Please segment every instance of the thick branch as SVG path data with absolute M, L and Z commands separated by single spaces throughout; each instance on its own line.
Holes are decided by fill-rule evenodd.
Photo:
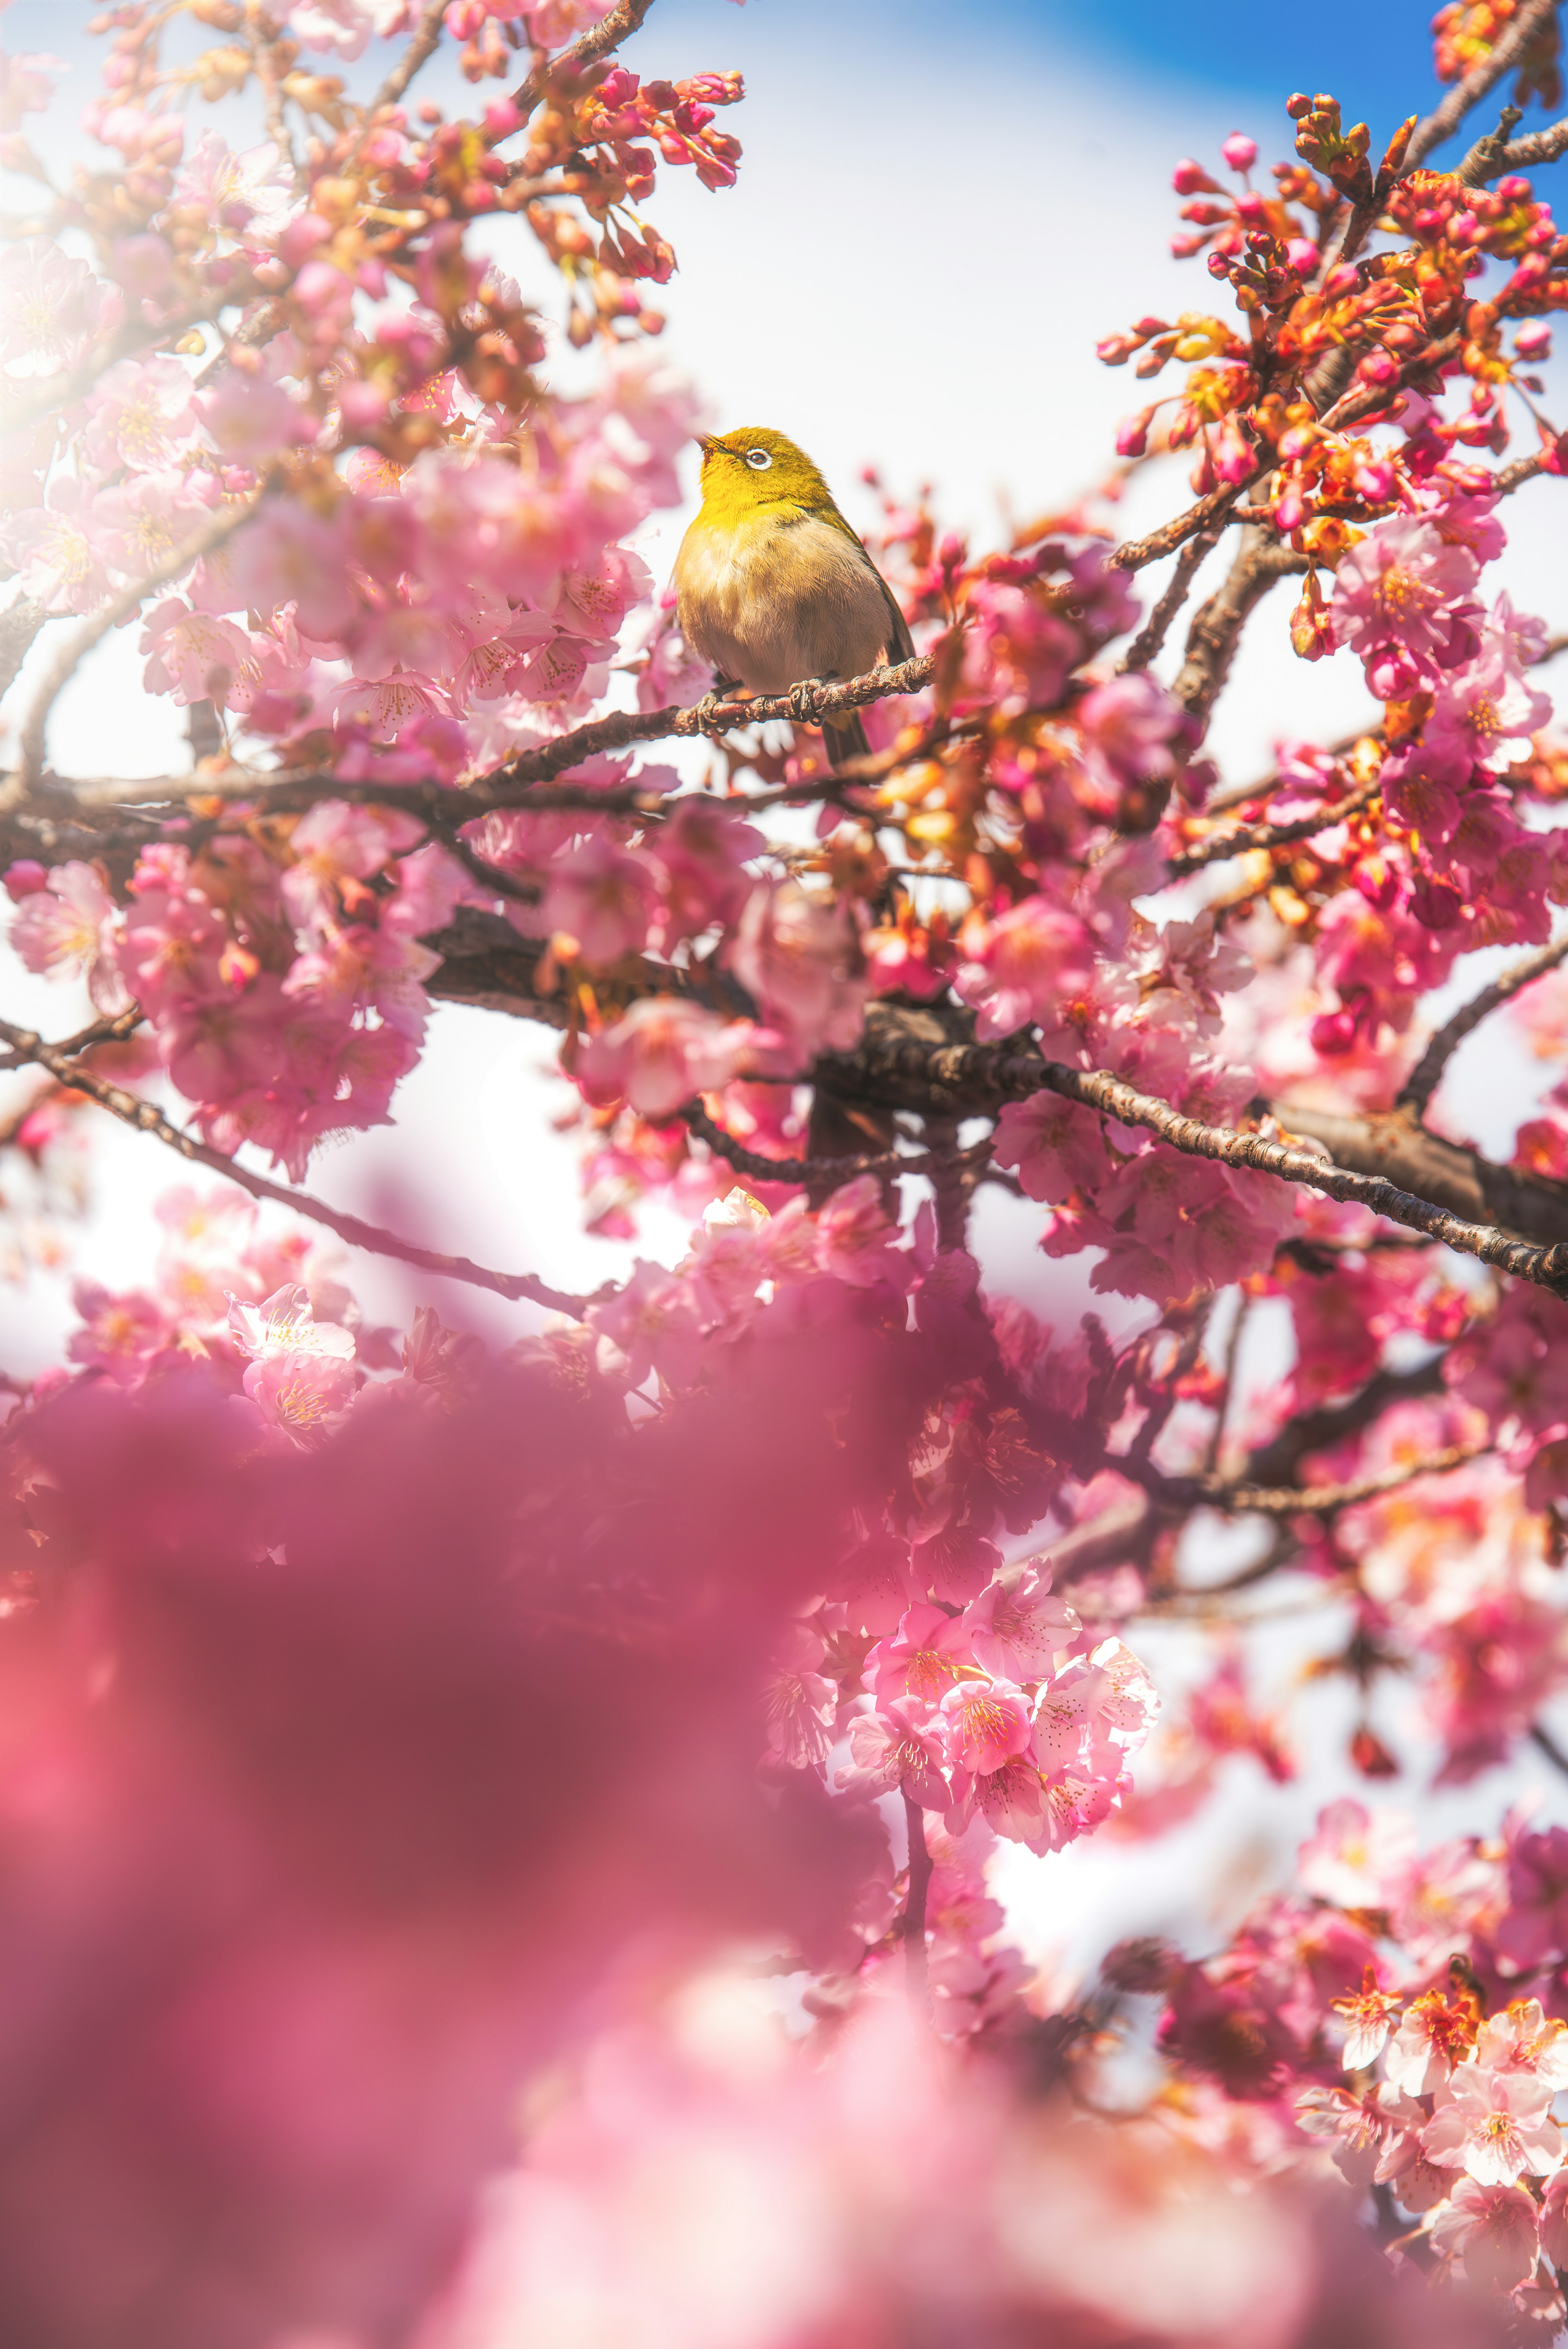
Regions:
M 661 797 L 632 786 L 616 792 L 562 784 L 554 792 L 536 788 L 588 759 L 651 740 L 707 736 L 769 721 L 809 723 L 892 696 L 913 694 L 931 682 L 935 657 L 923 656 L 894 667 L 882 667 L 851 679 L 807 681 L 781 696 L 609 714 L 522 753 L 463 788 L 447 787 L 434 781 L 342 782 L 328 771 L 311 769 L 258 771 L 238 769 L 206 776 L 125 781 L 102 777 L 50 788 L 49 800 L 72 795 L 80 807 L 170 804 L 158 794 L 263 800 L 271 806 L 286 806 L 296 792 L 304 805 L 325 796 L 417 806 L 445 819 L 463 821 L 493 807 L 524 805 L 531 810 L 578 809 L 598 812 L 644 812 L 658 806 Z M 879 780 L 909 753 L 895 750 L 846 763 L 834 777 L 731 803 L 745 810 L 796 798 L 820 799 L 850 782 Z M 924 745 L 964 730 L 945 727 Z
M 1417 126 L 1407 150 L 1404 168 L 1407 174 L 1452 135 L 1470 110 L 1504 78 L 1551 23 L 1558 0 L 1528 0 L 1489 53 L 1452 89 L 1434 111 Z
M 1568 1185 L 1500 1167 L 1470 1149 L 1429 1133 L 1412 1119 L 1397 1112 L 1366 1116 L 1341 1114 L 1301 1103 L 1274 1103 L 1274 1112 L 1284 1130 L 1318 1141 L 1332 1153 L 1335 1164 L 1368 1176 L 1389 1179 L 1441 1208 L 1470 1221 L 1489 1224 L 1542 1243 L 1568 1242 Z
M 1548 1246 L 1514 1238 L 1496 1222 L 1485 1223 L 1407 1190 L 1386 1173 L 1348 1165 L 1328 1129 L 1353 1147 L 1387 1135 L 1382 1164 L 1443 1166 L 1445 1152 L 1475 1187 L 1480 1161 L 1398 1120 L 1343 1120 L 1287 1107 L 1278 1112 L 1282 1122 L 1326 1141 L 1336 1155 L 1328 1163 L 1289 1143 L 1204 1124 L 1106 1071 L 1075 1071 L 1021 1052 L 1007 1054 L 973 1045 L 930 1046 L 894 1036 L 884 1041 L 871 1033 L 857 1053 L 824 1057 L 814 1072 L 815 1081 L 849 1097 L 914 1108 L 982 1109 L 1047 1089 L 1122 1123 L 1148 1130 L 1179 1151 L 1227 1165 L 1269 1174 L 1342 1201 L 1353 1201 L 1425 1237 L 1559 1294 L 1568 1283 L 1568 1187 L 1529 1182 L 1503 1169 L 1487 1168 L 1491 1184 L 1514 1207 L 1545 1206 L 1554 1227 Z
M 1171 578 L 1143 626 L 1118 665 L 1119 674 L 1145 670 L 1161 650 L 1171 622 L 1185 603 L 1194 575 L 1217 542 L 1223 522 L 1192 537 L 1182 549 Z
M 1456 1048 L 1491 1013 L 1568 957 L 1567 931 L 1503 973 L 1467 1004 L 1460 1008 L 1432 1039 L 1399 1095 L 1397 1105 L 1421 1118 Z
M 1183 666 L 1172 688 L 1175 698 L 1195 718 L 1205 722 L 1227 678 L 1242 631 L 1255 606 L 1284 574 L 1308 571 L 1307 558 L 1276 541 L 1270 541 L 1257 525 L 1245 527 L 1233 567 L 1222 588 L 1199 609 L 1190 630 Z
M 1353 1397 L 1296 1414 L 1271 1441 L 1248 1455 L 1244 1483 L 1259 1486 L 1280 1486 L 1295 1475 L 1302 1460 L 1328 1450 L 1367 1429 L 1391 1404 L 1443 1392 L 1442 1357 L 1436 1354 L 1429 1362 L 1409 1371 L 1378 1371 Z
M 30 1031 L 0 1019 L 0 1036 L 12 1049 L 14 1065 L 33 1062 L 136 1130 L 152 1135 L 189 1162 L 199 1164 L 239 1185 L 255 1198 L 275 1204 L 332 1230 L 348 1245 L 398 1259 L 428 1272 L 478 1286 L 513 1301 L 528 1300 L 581 1319 L 589 1299 L 557 1291 L 534 1276 L 499 1273 L 461 1257 L 427 1249 L 306 1195 L 256 1175 L 172 1124 L 150 1102 L 115 1085 Z

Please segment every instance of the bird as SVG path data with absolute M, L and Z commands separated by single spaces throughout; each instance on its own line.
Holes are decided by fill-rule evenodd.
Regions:
M 698 438 L 702 451 L 700 511 L 685 533 L 674 569 L 679 624 L 685 641 L 716 671 L 716 687 L 702 707 L 710 708 L 738 686 L 754 694 L 783 695 L 809 679 L 854 678 L 875 667 L 880 657 L 906 661 L 915 650 L 905 616 L 857 533 L 841 512 L 820 469 L 798 445 L 776 429 L 752 427 Z M 860 714 L 851 710 L 820 719 L 833 768 L 869 749 Z

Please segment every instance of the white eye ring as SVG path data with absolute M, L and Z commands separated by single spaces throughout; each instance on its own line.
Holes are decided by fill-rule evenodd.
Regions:
M 761 448 L 752 448 L 747 451 L 745 460 L 749 467 L 759 471 L 769 468 L 773 460 L 769 453 Z

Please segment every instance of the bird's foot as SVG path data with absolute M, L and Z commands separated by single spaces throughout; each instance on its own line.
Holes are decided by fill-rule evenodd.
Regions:
M 714 687 L 694 708 L 700 732 L 710 734 L 719 730 L 717 722 L 717 714 L 720 707 L 733 700 L 738 681 L 729 678 L 720 678 L 716 679 Z
M 815 708 L 816 680 L 799 680 L 789 688 L 788 695 L 792 722 L 798 726 L 815 726 L 820 722 Z

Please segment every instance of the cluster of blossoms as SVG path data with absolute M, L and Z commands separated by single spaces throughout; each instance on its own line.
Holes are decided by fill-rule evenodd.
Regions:
M 1511 1817 L 1495 1841 L 1465 1837 L 1421 1854 L 1410 1818 L 1342 1800 L 1327 1808 L 1296 1861 L 1297 1892 L 1258 1908 L 1218 1956 L 1194 1963 L 1157 1944 L 1126 1945 L 1111 1953 L 1105 1972 L 1113 1992 L 1163 1994 L 1158 2042 L 1187 2086 L 1179 2126 L 1212 2143 L 1239 2107 L 1274 2161 L 1300 2158 L 1301 2137 L 1320 2143 L 1352 2186 L 1376 2189 L 1404 2258 L 1503 2296 L 1525 2339 L 1550 2339 L 1564 2317 L 1556 2269 L 1568 2266 L 1563 2139 L 1553 2106 L 1568 2080 L 1563 1883 L 1568 1880 L 1568 1835 Z
M 1180 1716 L 1132 1653 L 1150 1612 L 1175 1619 L 1286 1568 L 1333 1606 L 1332 1651 L 1309 1660 L 1358 1691 L 1349 1758 L 1386 1779 L 1409 1757 L 1386 1689 L 1405 1675 L 1439 1777 L 1462 1784 L 1507 1759 L 1567 1683 L 1568 1335 L 1555 1261 L 1507 1236 L 1568 1238 L 1568 1080 L 1521 1130 L 1511 1169 L 1439 1137 L 1422 1119 L 1423 1002 L 1479 947 L 1549 947 L 1568 900 L 1568 752 L 1548 732 L 1543 626 L 1481 576 L 1503 554 L 1502 499 L 1535 472 L 1561 475 L 1566 450 L 1536 406 L 1568 245 L 1529 181 L 1410 169 L 1407 124 L 1377 168 L 1329 97 L 1290 100 L 1297 157 L 1254 188 L 1254 142 L 1226 140 L 1229 191 L 1194 161 L 1177 247 L 1230 286 L 1233 318 L 1146 318 L 1103 347 L 1148 380 L 1174 359 L 1191 371 L 1122 429 L 1125 462 L 1191 450 L 1197 505 L 1146 541 L 1113 547 L 1102 500 L 1033 521 L 1000 550 L 944 532 L 924 499 L 885 498 L 876 548 L 924 656 L 919 689 L 865 704 L 871 754 L 830 774 L 816 736 L 728 727 L 702 766 L 640 764 L 636 744 L 718 723 L 697 663 L 633 542 L 671 507 L 700 409 L 642 340 L 674 256 L 643 213 L 661 163 L 734 181 L 739 76 L 633 73 L 600 0 L 232 0 L 118 5 L 88 129 L 115 160 L 64 191 L 27 140 L 51 72 L 37 57 L 0 71 L 0 162 L 45 190 L 0 263 L 0 554 L 16 581 L 6 658 L 31 626 L 139 625 L 147 690 L 191 711 L 191 776 L 107 792 L 46 771 L 47 683 L 0 799 L 11 943 L 28 969 L 83 984 L 95 1024 L 1 1130 L 0 1150 L 51 1166 L 75 1133 L 81 1082 L 167 1075 L 211 1154 L 251 1144 L 300 1180 L 325 1140 L 388 1122 L 441 996 L 507 1008 L 557 1028 L 598 1231 L 626 1237 L 661 1193 L 693 1227 L 500 1357 L 422 1310 L 407 1335 L 366 1327 L 331 1266 L 247 1206 L 181 1195 L 143 1290 L 80 1285 L 67 1370 L 8 1382 L 0 1439 L 0 1806 L 22 1848 L 25 1996 L 0 2002 L 0 2079 L 46 2044 L 109 2047 L 91 2084 L 57 2082 L 60 2123 L 15 2158 L 93 2187 L 27 2237 L 17 2335 L 90 2341 L 98 2317 L 54 2321 L 81 2273 L 84 2210 L 111 2258 L 101 2300 L 163 2349 L 275 2349 L 307 2319 L 459 2349 L 612 2332 L 786 2349 L 938 2307 L 953 2338 L 1173 2338 L 1167 2267 L 1110 2287 L 1016 2209 L 1073 2203 L 1055 2126 L 1029 2119 L 1001 2084 L 1009 2066 L 1095 2101 L 1150 1994 L 1168 2070 L 1117 2154 L 1069 2131 L 1125 2231 L 1175 2142 L 1205 2209 L 1225 2177 L 1340 2168 L 1376 2190 L 1405 2262 L 1455 2287 L 1416 2323 L 1469 2339 L 1466 2292 L 1534 2338 L 1561 2319 L 1566 2178 L 1552 2097 L 1568 2081 L 1567 1837 L 1505 1827 L 1421 1857 L 1398 1826 L 1342 1806 L 1305 1850 L 1290 1893 L 1189 1962 L 1161 1945 L 1123 1944 L 1083 1999 L 1030 1961 L 1004 1892 L 1102 1826 L 1150 1837 L 1192 1815 L 1239 1756 L 1275 1782 L 1300 1766 L 1292 1725 L 1253 1694 L 1229 1623 Z M 1358 660 L 1379 714 L 1351 745 L 1279 744 L 1274 773 L 1248 795 L 1222 790 L 1202 738 L 1243 624 L 1266 586 L 1303 577 L 1290 639 L 1304 660 Z M 777 2245 L 807 2245 L 775 2292 L 645 2278 L 627 2250 L 648 2189 L 653 2110 L 696 2174 L 783 2180 Z M 1354 2338 L 1302 2247 L 1304 2220 L 1213 2220 L 1278 2292 L 1187 2278 L 1181 2339 L 1281 2346 Z M 801 2059 L 781 2061 L 776 2033 L 745 2085 L 697 2086 L 665 1992 L 717 1948 L 794 1975 Z M 521 2078 L 577 2045 L 595 1999 L 665 2018 L 651 2035 L 603 2043 L 622 2101 L 567 2100 L 452 2268 Z M 1045 1254 L 1125 1304 L 1052 1326 L 998 1289 L 966 1219 L 981 1184 L 1007 1193 Z M 496 255 L 544 255 L 567 290 L 566 334 L 600 368 L 567 398 L 551 379 L 547 326 Z M 125 2166 L 125 2079 L 170 2079 L 149 2124 L 175 2220 L 151 2220 Z M 1183 662 L 1152 674 L 1196 564 L 1233 522 L 1246 534 Z M 407 102 L 406 78 L 444 42 L 473 85 L 518 77 L 469 120 Z M 1509 0 L 1445 9 L 1439 69 L 1462 76 L 1518 16 Z M 192 134 L 187 97 L 262 100 L 265 144 Z M 961 2284 L 889 2279 L 882 2251 L 964 2237 Z M 1517 1015 L 1544 1056 L 1562 1055 L 1563 989 L 1536 967 Z M 1214 1517 L 1273 1529 L 1223 1582 L 1206 1557 Z M 812 2231 L 822 2176 L 854 2169 L 849 2220 Z M 907 2061 L 888 2020 L 913 2006 L 945 2045 Z M 120 1966 L 61 1964 L 77 1910 Z M 382 104 L 350 70 L 409 42 Z M 865 2110 L 897 2153 L 896 2185 L 865 2163 Z M 1178 565 L 1146 617 L 1132 574 L 1162 555 Z M 1518 59 L 1526 94 L 1548 92 L 1551 37 Z M 1540 454 L 1501 472 L 1514 401 Z M 1314 1141 L 1349 1170 L 1326 1194 L 1300 1154 Z M 512 1297 L 555 1293 L 434 1258 Z

